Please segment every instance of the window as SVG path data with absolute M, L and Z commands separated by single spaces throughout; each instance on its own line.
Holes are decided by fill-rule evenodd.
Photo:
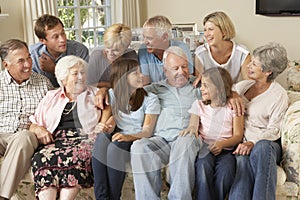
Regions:
M 86 45 L 90 49 L 103 43 L 103 35 L 106 28 L 111 25 L 111 7 L 110 0 L 57 0 L 58 10 L 58 16 L 64 24 L 66 33 L 68 39 L 78 41 Z

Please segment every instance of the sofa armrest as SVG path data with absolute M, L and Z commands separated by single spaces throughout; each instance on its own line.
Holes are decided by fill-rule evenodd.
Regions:
M 285 113 L 281 129 L 281 133 L 283 152 L 283 161 L 282 166 L 284 169 L 286 173 L 287 177 L 287 181 L 293 182 L 297 184 L 299 187 L 300 183 L 300 101 L 296 101 L 290 105 L 286 113 Z

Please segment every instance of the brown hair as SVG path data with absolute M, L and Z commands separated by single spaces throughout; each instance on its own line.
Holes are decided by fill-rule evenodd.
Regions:
M 217 94 L 219 94 L 219 99 L 218 105 L 224 106 L 225 104 L 226 106 L 227 99 L 231 96 L 232 92 L 232 88 L 233 82 L 231 76 L 227 70 L 223 68 L 219 67 L 213 67 L 208 69 L 203 72 L 202 77 L 209 78 L 215 86 L 218 89 Z M 209 104 L 212 102 L 208 101 L 204 101 L 205 104 Z
M 10 51 L 13 51 L 17 49 L 21 49 L 25 47 L 28 51 L 28 47 L 27 43 L 18 39 L 12 39 L 8 40 L 1 44 L 0 49 L 0 57 L 3 62 L 4 60 L 8 55 Z
M 52 15 L 47 14 L 43 14 L 45 15 L 40 16 L 37 20 L 35 24 L 34 31 L 36 35 L 39 39 L 46 39 L 46 30 L 50 30 L 57 26 L 59 24 L 61 24 L 64 28 L 64 26 L 61 20 L 57 17 Z
M 115 107 L 114 105 L 112 111 L 115 117 L 116 117 L 120 116 L 118 115 L 119 111 L 121 111 L 128 114 L 131 111 L 135 111 L 139 109 L 142 105 L 145 96 L 147 96 L 147 92 L 142 88 L 138 88 L 135 92 L 131 94 L 130 91 L 130 87 L 128 83 L 127 78 L 128 74 L 132 72 L 137 70 L 139 66 L 139 64 L 137 60 L 131 59 L 119 58 L 111 64 L 110 80 L 113 90 L 115 98 Z

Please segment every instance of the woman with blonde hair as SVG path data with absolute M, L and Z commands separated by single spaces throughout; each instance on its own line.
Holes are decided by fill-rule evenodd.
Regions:
M 203 20 L 204 31 L 205 43 L 197 48 L 195 52 L 195 65 L 196 73 L 199 74 L 198 79 L 200 79 L 203 72 L 205 70 L 212 67 L 220 67 L 224 68 L 228 70 L 232 78 L 234 83 L 238 82 L 241 79 L 247 79 L 247 65 L 250 61 L 250 55 L 248 50 L 242 45 L 236 43 L 232 40 L 235 36 L 236 32 L 233 24 L 231 20 L 227 14 L 223 12 L 219 11 L 218 12 L 214 12 L 206 16 Z
M 115 60 L 120 57 L 124 57 L 138 60 L 136 52 L 132 49 L 128 48 L 131 42 L 132 36 L 131 29 L 127 26 L 121 23 L 117 23 L 112 25 L 106 29 L 103 38 L 103 43 L 105 44 L 95 48 L 91 53 L 89 61 L 88 84 L 96 85 L 100 87 L 104 86 L 110 88 L 110 79 L 109 81 L 110 73 L 110 64 Z

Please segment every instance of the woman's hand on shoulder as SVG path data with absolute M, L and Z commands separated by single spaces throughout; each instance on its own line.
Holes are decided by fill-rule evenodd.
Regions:
M 246 141 L 248 142 L 240 143 L 236 149 L 233 153 L 233 154 L 242 155 L 249 155 L 254 146 L 254 143 L 250 141 Z
M 193 86 L 196 88 L 200 87 L 201 83 L 201 78 L 202 78 L 201 74 L 198 74 L 196 78 L 193 82 Z
M 245 109 L 245 105 L 244 101 L 237 93 L 233 91 L 232 93 L 232 97 L 229 98 L 228 101 L 230 108 L 235 111 L 236 116 L 240 116 L 244 115 Z
M 109 88 L 103 87 L 99 89 L 95 97 L 95 98 L 94 102 L 95 106 L 99 107 L 100 109 L 104 109 L 104 105 L 107 104 L 105 105 L 109 105 L 108 89 Z

